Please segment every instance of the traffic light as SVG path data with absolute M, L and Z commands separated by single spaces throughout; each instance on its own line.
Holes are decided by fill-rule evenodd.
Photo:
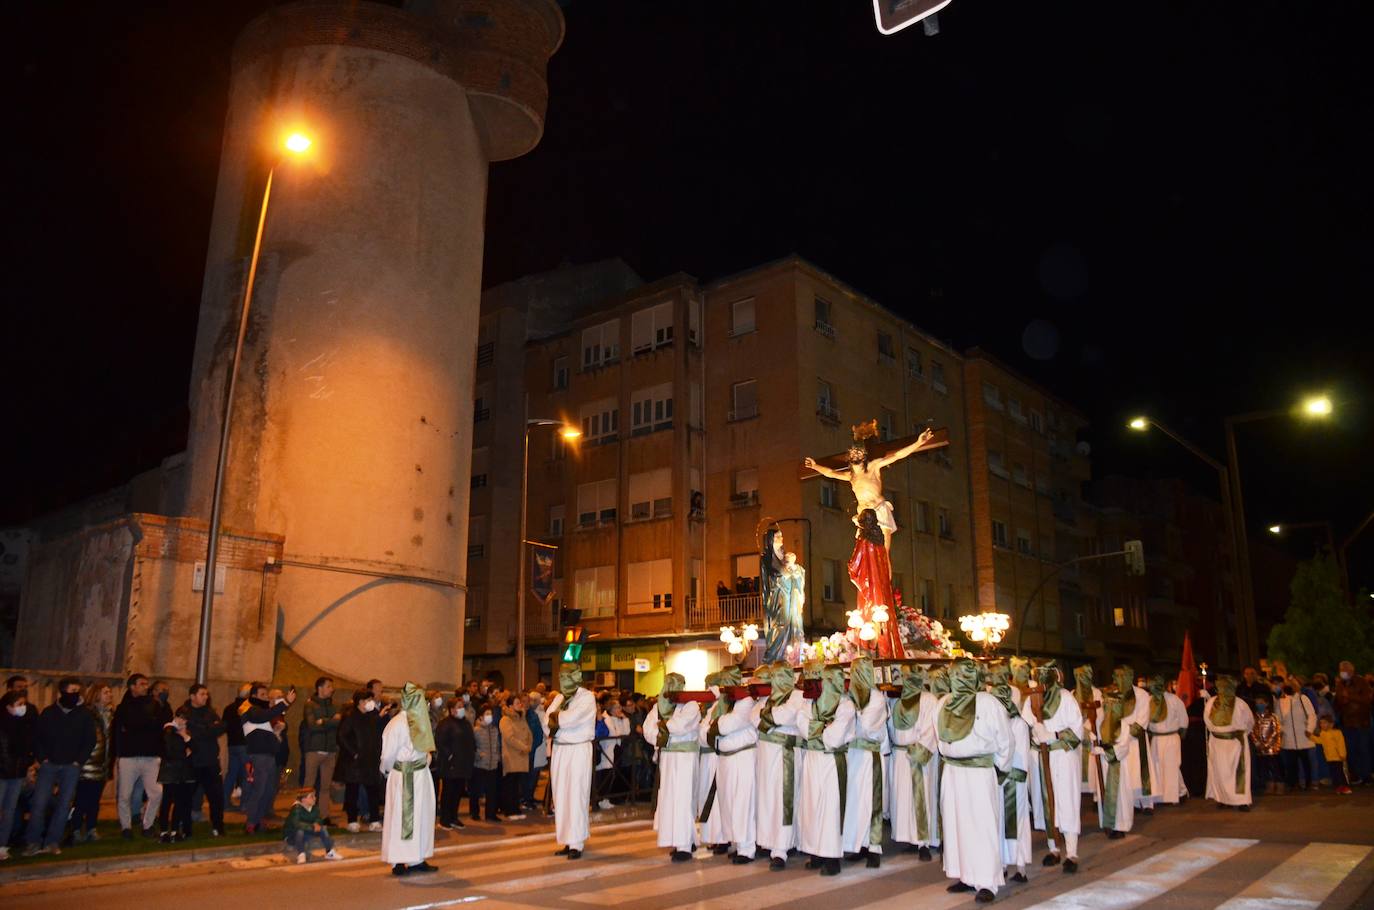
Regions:
M 559 613 L 559 623 L 560 627 L 565 629 L 569 627 L 577 626 L 580 621 L 581 614 L 581 610 L 564 606 L 560 606 Z
M 1143 551 L 1143 543 L 1139 540 L 1127 540 L 1124 546 L 1128 575 L 1145 576 L 1145 563 Z
M 574 626 L 567 629 L 564 634 L 565 648 L 561 659 L 565 663 L 580 663 L 582 651 L 586 636 L 585 630 L 579 626 Z

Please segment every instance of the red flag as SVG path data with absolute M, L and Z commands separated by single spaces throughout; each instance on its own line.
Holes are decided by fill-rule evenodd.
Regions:
M 1197 667 L 1193 654 L 1191 643 L 1190 634 L 1186 631 L 1182 650 L 1181 667 L 1176 686 L 1176 694 L 1184 702 L 1185 706 L 1190 705 L 1193 700 L 1198 697 L 1200 688 L 1199 684 Z

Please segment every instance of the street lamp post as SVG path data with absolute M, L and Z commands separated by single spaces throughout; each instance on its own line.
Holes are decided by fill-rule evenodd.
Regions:
M 527 543 L 527 518 L 528 462 L 530 433 L 535 427 L 562 426 L 561 434 L 566 441 L 580 437 L 581 431 L 558 420 L 543 418 L 527 418 L 525 422 L 523 445 L 523 460 L 520 505 L 518 574 L 517 609 L 516 676 L 516 691 L 525 691 L 526 637 L 526 576 L 525 555 Z
M 250 314 L 252 298 L 272 186 L 278 159 L 267 174 L 254 242 L 249 264 L 234 351 L 227 377 L 220 438 L 212 496 L 196 665 L 196 682 L 204 684 L 207 680 L 215 582 L 225 473 L 230 442 L 234 395 Z M 301 155 L 308 151 L 313 142 L 304 133 L 294 132 L 284 139 L 283 146 L 290 154 Z

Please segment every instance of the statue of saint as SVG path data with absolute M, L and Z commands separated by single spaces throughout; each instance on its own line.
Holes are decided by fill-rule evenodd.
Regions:
M 911 455 L 933 439 L 934 432 L 927 428 L 913 441 L 882 456 L 870 458 L 865 443 L 866 438 L 877 435 L 876 420 L 853 427 L 855 443 L 847 452 L 848 469 L 835 471 L 807 456 L 804 460 L 805 467 L 828 478 L 848 481 L 857 501 L 856 516 L 866 509 L 873 510 L 882 533 L 884 547 L 890 552 L 891 539 L 897 528 L 891 503 L 884 497 L 881 476 L 882 469 Z
M 788 646 L 800 644 L 805 641 L 804 620 L 804 613 L 806 597 L 806 570 L 797 563 L 797 556 L 795 552 L 786 552 L 781 581 L 784 593 L 784 613 L 788 626 L 788 639 L 784 646 L 784 653 Z
M 765 619 L 765 650 L 763 661 L 769 663 L 785 659 L 786 649 L 791 640 L 791 626 L 787 613 L 787 596 L 790 583 L 783 573 L 786 567 L 783 534 L 780 528 L 773 526 L 764 532 L 761 545 L 759 574 L 762 611 Z

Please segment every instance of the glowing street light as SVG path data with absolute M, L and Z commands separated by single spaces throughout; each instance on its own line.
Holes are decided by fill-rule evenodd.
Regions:
M 972 642 L 980 643 L 985 654 L 990 655 L 1005 636 L 1010 627 L 1010 617 L 1005 613 L 983 612 L 959 617 L 960 627 Z
M 518 565 L 516 674 L 517 691 L 525 691 L 526 623 L 526 580 L 525 557 L 527 530 L 528 462 L 530 434 L 533 429 L 541 427 L 560 427 L 559 433 L 564 440 L 571 441 L 581 436 L 581 430 L 561 420 L 544 418 L 527 418 L 525 422 L 522 479 L 520 505 L 520 536 Z
M 287 150 L 299 155 L 308 151 L 313 144 L 312 139 L 304 133 L 298 132 L 292 132 L 284 141 L 284 146 Z
M 1277 524 L 1275 525 L 1271 525 L 1268 529 L 1271 534 L 1277 535 L 1282 533 L 1283 527 Z
M 1150 421 L 1144 417 L 1135 417 L 1130 421 L 1128 425 L 1130 429 L 1138 431 L 1146 431 L 1149 427 Z
M 1328 416 L 1332 413 L 1333 407 L 1329 398 L 1323 395 L 1309 398 L 1304 402 L 1303 409 L 1308 416 L 1319 417 L 1323 417 Z

